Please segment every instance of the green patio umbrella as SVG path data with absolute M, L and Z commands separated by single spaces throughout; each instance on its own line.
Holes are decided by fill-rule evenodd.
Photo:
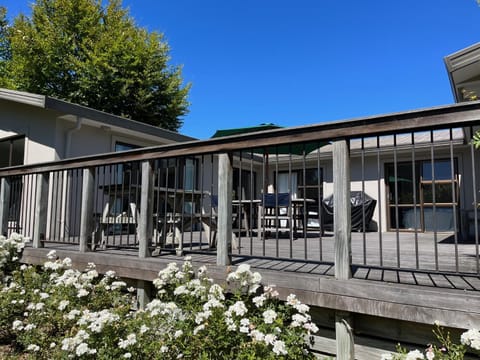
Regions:
M 316 142 L 303 144 L 285 144 L 267 147 L 267 149 L 263 148 L 259 148 L 253 149 L 253 152 L 263 154 L 289 154 L 300 155 L 307 154 L 326 144 L 325 142 L 320 143 Z M 211 138 L 216 138 L 228 136 L 239 135 L 249 133 L 283 128 L 284 127 L 271 123 L 264 123 L 259 125 L 255 126 L 217 130 Z
M 286 154 L 298 155 L 301 156 L 309 153 L 329 143 L 327 142 L 310 142 L 308 143 L 286 144 L 277 145 L 261 148 L 257 148 L 251 149 L 253 153 L 263 154 L 265 160 L 267 176 L 268 176 L 269 161 L 269 155 Z M 264 123 L 257 126 L 238 128 L 225 129 L 217 130 L 212 137 L 213 138 L 238 135 L 250 133 L 283 128 L 284 127 L 271 123 Z M 264 185 L 264 190 L 266 193 L 266 188 L 268 181 L 266 177 Z

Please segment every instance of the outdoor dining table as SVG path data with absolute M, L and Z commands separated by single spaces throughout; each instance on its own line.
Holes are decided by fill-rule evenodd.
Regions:
M 302 235 L 304 236 L 306 235 L 307 227 L 305 223 L 306 219 L 308 216 L 308 205 L 316 203 L 314 199 L 306 198 L 295 198 L 291 199 L 293 214 L 293 232 L 295 237 L 298 229 L 298 222 L 301 222 L 302 226 Z
M 252 223 L 255 216 L 255 214 L 258 210 L 258 206 L 261 204 L 261 200 L 257 199 L 234 199 L 232 201 L 234 217 L 234 220 L 237 220 L 238 224 L 237 228 L 233 230 L 246 231 L 248 235 L 250 235 L 253 227 Z

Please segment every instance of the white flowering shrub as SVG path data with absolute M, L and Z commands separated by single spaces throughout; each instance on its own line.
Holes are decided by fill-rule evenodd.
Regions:
M 5 277 L 12 273 L 12 272 L 18 265 L 18 260 L 24 248 L 26 243 L 30 240 L 17 233 L 12 233 L 9 238 L 3 237 L 5 236 L 0 236 L 0 280 L 5 282 Z
M 143 310 L 135 310 L 134 289 L 130 288 L 111 271 L 101 276 L 92 263 L 82 271 L 73 269 L 70 258 L 58 259 L 54 250 L 48 254 L 48 260 L 40 267 L 21 265 L 18 261 L 27 240 L 16 233 L 8 239 L 0 236 L 0 343 L 11 344 L 11 354 L 0 353 L 1 358 L 16 359 L 249 359 L 314 359 L 308 348 L 313 340 L 312 334 L 318 331 L 309 314 L 309 307 L 292 294 L 284 301 L 278 300 L 278 293 L 273 286 L 262 286 L 260 273 L 252 272 L 248 265 L 241 265 L 226 277 L 226 288 L 214 283 L 207 275 L 207 267 L 201 267 L 195 272 L 188 257 L 181 266 L 171 262 L 153 282 L 158 294 Z M 446 359 L 463 359 L 467 351 L 480 353 L 480 332 L 477 328 L 466 331 L 456 344 L 437 323 L 434 333 L 440 345 L 431 344 L 423 351 L 415 350 L 409 351 L 399 346 L 396 353 L 382 355 L 383 360 Z
M 0 341 L 7 342 L 11 339 L 12 334 L 11 327 L 12 322 L 16 314 L 20 313 L 23 307 L 22 302 L 22 297 L 17 297 L 17 291 L 22 291 L 19 285 L 12 280 L 12 275 L 20 266 L 19 259 L 27 242 L 30 240 L 16 233 L 14 233 L 8 238 L 0 235 L 0 283 L 2 287 L 0 291 Z
M 48 254 L 49 259 L 41 268 L 23 265 L 12 273 L 11 281 L 5 284 L 0 293 L 0 309 L 11 308 L 7 315 L 9 324 L 1 318 L 0 323 L 10 330 L 10 336 L 16 346 L 17 351 L 30 353 L 29 358 L 38 359 L 52 358 L 56 359 L 81 356 L 94 358 L 97 351 L 96 347 L 101 346 L 112 337 L 118 337 L 122 332 L 117 331 L 116 327 L 120 326 L 119 320 L 130 313 L 133 296 L 122 293 L 127 284 L 118 281 L 114 276 L 100 276 L 96 270 L 94 264 L 90 264 L 83 272 L 72 269 L 70 259 L 57 260 L 53 251 Z
M 148 304 L 144 310 L 135 310 L 133 289 L 129 288 L 110 271 L 101 277 L 92 263 L 82 271 L 73 269 L 70 259 L 58 259 L 53 250 L 48 255 L 48 260 L 40 267 L 20 265 L 15 256 L 8 255 L 4 268 L 13 269 L 10 273 L 5 272 L 0 293 L 0 342 L 13 345 L 9 359 L 124 359 L 308 359 L 314 356 L 308 351 L 313 334 L 318 330 L 308 313 L 310 308 L 298 300 L 295 295 L 290 295 L 285 303 L 280 301 L 274 287 L 261 285 L 261 275 L 251 271 L 248 265 L 242 265 L 228 275 L 226 289 L 208 278 L 205 266 L 194 272 L 190 259 L 186 259 L 181 266 L 173 263 L 160 272 L 154 283 L 158 296 Z
M 401 346 L 397 346 L 397 353 L 393 354 L 389 353 L 383 355 L 381 360 L 411 360 L 424 359 L 431 360 L 435 359 L 452 360 L 462 360 L 467 352 L 480 355 L 480 331 L 477 329 L 471 329 L 465 332 L 461 335 L 459 343 L 452 341 L 450 334 L 443 329 L 437 322 L 433 331 L 433 332 L 439 344 L 429 344 L 427 348 L 423 351 L 416 349 L 410 351 Z

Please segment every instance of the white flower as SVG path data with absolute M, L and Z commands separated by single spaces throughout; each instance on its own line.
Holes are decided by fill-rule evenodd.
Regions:
M 293 327 L 297 327 L 301 326 L 306 323 L 309 319 L 310 318 L 301 314 L 294 314 L 292 317 L 292 321 L 291 326 Z
M 195 320 L 196 324 L 200 324 L 202 323 L 209 318 L 212 314 L 213 313 L 209 310 L 202 312 L 198 312 L 195 317 Z
M 177 296 L 185 294 L 189 294 L 190 292 L 185 285 L 179 285 L 174 291 L 174 295 Z
M 161 353 L 165 353 L 168 352 L 168 347 L 166 346 L 161 346 L 160 351 Z
M 114 278 L 116 276 L 116 272 L 112 270 L 110 270 L 105 273 L 105 277 L 110 278 Z
M 51 342 L 49 347 L 52 349 L 56 347 L 57 344 L 55 342 Z
M 228 311 L 231 312 L 235 313 L 238 316 L 242 316 L 246 314 L 248 310 L 247 309 L 243 301 L 237 301 L 236 303 L 230 306 Z
M 227 325 L 227 329 L 230 331 L 235 331 L 236 329 L 237 328 L 235 323 L 231 317 L 227 313 L 225 317 L 225 322 Z
M 56 250 L 52 250 L 47 254 L 47 258 L 50 260 L 52 260 L 56 259 L 57 255 L 56 257 Z
M 72 265 L 72 260 L 70 258 L 66 257 L 67 258 L 64 258 L 62 262 L 65 267 L 71 267 Z
M 137 336 L 133 333 L 132 333 L 127 336 L 127 339 L 123 340 L 121 338 L 120 341 L 118 343 L 119 348 L 124 349 L 131 345 L 133 345 L 137 342 L 136 337 Z
M 128 285 L 125 282 L 121 281 L 115 281 L 113 282 L 112 282 L 111 286 L 112 290 L 114 290 L 126 287 Z
M 223 303 L 218 300 L 214 298 L 213 298 L 209 300 L 203 305 L 203 309 L 206 311 L 208 311 L 212 308 L 222 308 L 224 307 Z
M 207 268 L 204 264 L 203 266 L 199 267 L 197 271 L 198 277 L 200 277 L 200 278 L 205 276 L 207 272 Z
M 468 346 L 472 347 L 473 349 L 480 350 L 480 330 L 476 329 L 470 329 L 462 334 L 461 337 L 461 343 Z
M 36 325 L 34 324 L 27 324 L 24 328 L 25 331 L 29 331 L 35 329 L 36 327 Z
M 266 296 L 264 294 L 260 294 L 262 295 L 253 298 L 252 301 L 257 308 L 263 306 L 263 305 L 266 300 Z
M 76 349 L 76 355 L 80 357 L 81 356 L 84 354 L 88 353 L 89 349 L 88 344 L 82 342 L 82 343 L 79 344 Z
M 303 314 L 307 313 L 310 309 L 308 305 L 299 303 L 300 304 L 295 305 L 294 307 L 298 312 Z
M 197 333 L 205 329 L 205 326 L 206 325 L 202 324 L 198 326 L 194 329 L 193 334 L 195 335 L 199 334 Z
M 271 297 L 271 298 L 275 298 L 279 296 L 279 292 L 274 289 L 274 285 L 264 286 L 264 293 Z
M 29 346 L 28 344 L 27 351 L 29 351 L 36 352 L 40 350 L 40 347 L 38 345 L 34 344 L 30 344 Z
M 218 300 L 223 300 L 225 299 L 224 292 L 223 288 L 220 285 L 216 284 L 212 284 L 212 285 L 209 290 L 209 295 Z
M 272 334 L 266 334 L 264 338 L 265 343 L 271 345 L 273 345 L 275 340 L 277 339 L 276 335 Z
M 310 333 L 314 333 L 318 332 L 319 329 L 318 328 L 314 323 L 305 323 L 303 327 Z
M 287 353 L 284 342 L 280 340 L 276 340 L 273 345 L 273 347 L 272 351 L 277 355 L 286 355 Z
M 256 341 L 264 341 L 265 337 L 265 336 L 262 332 L 255 329 L 250 332 L 250 336 Z
M 132 356 L 133 355 L 129 352 L 128 352 L 124 354 L 123 357 L 124 358 L 131 358 Z
M 12 325 L 12 329 L 15 330 L 23 330 L 23 325 L 22 321 L 18 320 L 15 320 Z
M 242 333 L 247 333 L 248 335 L 250 328 L 249 330 L 250 322 L 248 318 L 242 318 L 240 321 L 240 326 L 239 331 Z
M 97 353 L 97 350 L 93 349 L 90 349 L 86 343 L 83 342 L 79 344 L 75 350 L 75 352 L 77 355 L 79 357 L 85 354 L 89 354 L 92 355 Z
M 264 321 L 267 324 L 271 324 L 274 322 L 277 317 L 277 313 L 273 310 L 269 309 L 269 310 L 264 311 L 262 315 L 263 315 Z
M 71 320 L 76 319 L 74 318 L 82 313 L 79 310 L 75 309 L 74 309 L 72 310 L 66 315 L 64 316 L 69 320 Z
M 147 332 L 150 328 L 143 324 L 142 324 L 140 328 L 140 333 L 143 334 Z
M 418 350 L 413 350 L 409 352 L 406 357 L 405 360 L 413 360 L 424 359 L 424 355 Z
M 58 306 L 58 310 L 62 311 L 68 306 L 70 302 L 67 300 L 61 300 Z
M 183 331 L 181 330 L 177 330 L 174 334 L 174 338 L 178 338 L 183 335 Z
M 79 290 L 77 294 L 78 299 L 79 298 L 83 297 L 88 296 L 89 292 L 90 291 L 85 290 L 87 289 L 82 288 L 80 289 Z

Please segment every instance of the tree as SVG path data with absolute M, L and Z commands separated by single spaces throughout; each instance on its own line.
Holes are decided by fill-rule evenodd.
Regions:
M 121 0 L 110 0 L 102 7 L 102 0 L 37 0 L 32 6 L 31 18 L 21 14 L 15 18 L 12 27 L 8 25 L 4 11 L 0 10 L 0 86 L 48 95 L 171 130 L 177 131 L 182 124 L 181 117 L 188 112 L 187 96 L 191 84 L 183 85 L 181 67 L 169 65 L 169 48 L 162 34 L 138 27 L 130 16 L 127 9 L 122 8 Z

